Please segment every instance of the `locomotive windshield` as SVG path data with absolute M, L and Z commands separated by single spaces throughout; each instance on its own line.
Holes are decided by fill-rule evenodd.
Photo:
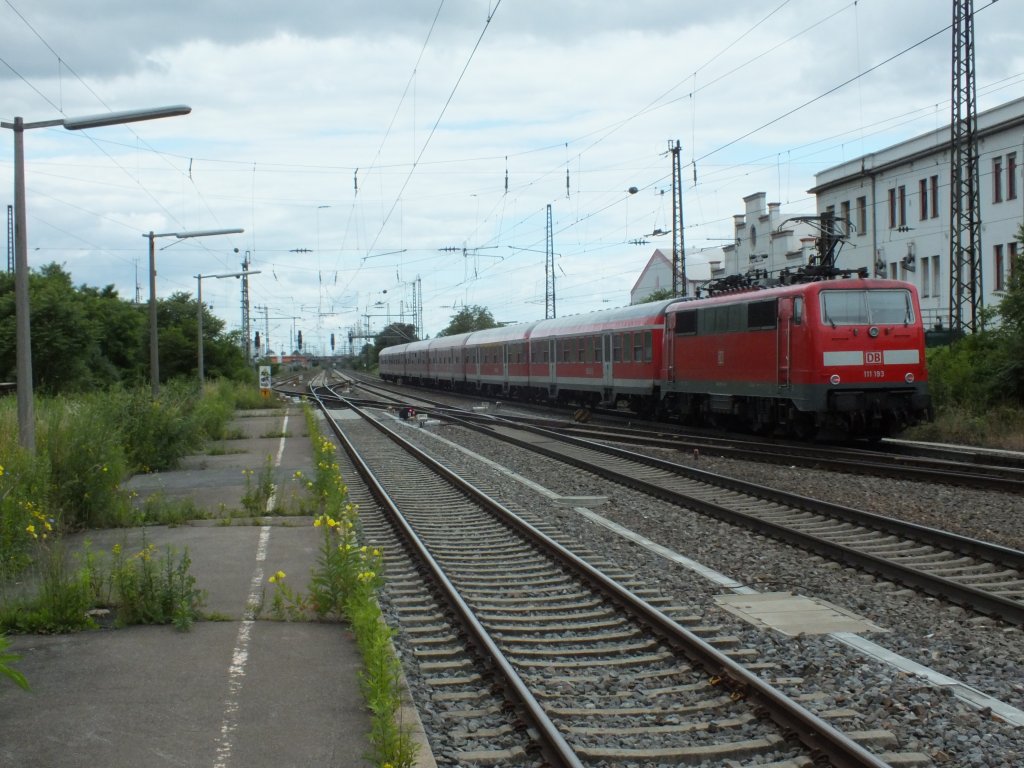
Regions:
M 823 290 L 820 295 L 823 321 L 835 327 L 839 325 L 878 325 L 911 324 L 915 320 L 913 306 L 909 291 L 898 289 L 879 289 L 875 290 Z

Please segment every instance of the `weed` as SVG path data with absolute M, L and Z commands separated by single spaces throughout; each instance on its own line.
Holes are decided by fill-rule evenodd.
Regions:
M 205 594 L 195 586 L 195 579 L 189 571 L 191 564 L 187 549 L 179 558 L 169 546 L 162 557 L 157 557 L 155 544 L 149 543 L 133 555 L 127 556 L 120 545 L 114 547 L 111 580 L 117 599 L 119 625 L 138 624 L 173 624 L 180 630 L 187 630 L 200 615 L 199 610 Z
M 205 511 L 199 508 L 193 500 L 188 498 L 174 499 L 169 499 L 161 492 L 157 492 L 147 497 L 140 508 L 138 523 L 145 525 L 166 525 L 171 526 L 180 525 L 192 520 L 206 519 L 211 516 Z
M 286 577 L 285 572 L 279 570 L 267 580 L 270 584 L 274 584 L 275 590 L 271 606 L 271 616 L 277 621 L 300 621 L 308 618 L 310 605 L 309 599 L 290 587 L 285 581 Z
M 249 469 L 243 470 L 246 484 L 246 489 L 241 501 L 243 508 L 248 515 L 260 516 L 268 512 L 268 506 L 274 490 L 272 457 L 267 455 L 263 468 L 254 482 L 253 477 L 256 471 Z
M 10 641 L 2 635 L 0 635 L 0 676 L 6 677 L 24 690 L 29 690 L 29 685 L 24 675 L 13 667 L 14 663 L 21 659 L 15 654 L 6 652 L 10 645 Z

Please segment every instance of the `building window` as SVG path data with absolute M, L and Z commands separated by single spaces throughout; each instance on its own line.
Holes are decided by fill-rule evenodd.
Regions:
M 921 297 L 925 298 L 930 296 L 930 289 L 931 275 L 929 267 L 930 267 L 930 257 L 923 257 L 921 260 Z
M 1002 157 L 995 157 L 992 162 L 993 196 L 993 202 L 998 203 L 1002 202 Z
M 849 201 L 843 201 L 840 208 L 843 221 L 841 229 L 845 232 L 846 236 L 848 237 L 850 233 L 851 221 L 851 207 Z
M 891 188 L 888 192 L 889 214 L 889 228 L 892 229 L 896 228 L 897 224 L 897 220 L 896 216 L 897 212 L 896 203 L 896 190 Z
M 935 296 L 941 296 L 940 287 L 940 257 L 936 254 L 932 259 L 933 283 L 932 294 Z
M 930 177 L 931 189 L 931 218 L 938 218 L 939 214 L 938 207 L 938 200 L 939 178 L 937 174 Z
M 1016 153 L 1011 153 L 1007 155 L 1007 189 L 1006 200 L 1013 200 L 1017 198 L 1017 185 L 1016 181 L 1017 167 L 1017 157 Z
M 1004 256 L 1004 247 L 1001 243 L 994 246 L 994 269 L 995 281 L 994 290 L 998 292 L 1005 290 L 1005 276 L 1004 271 L 1005 267 Z
M 906 187 L 901 185 L 898 189 L 899 205 L 899 227 L 906 227 Z
M 866 235 L 867 231 L 867 208 L 866 197 L 857 197 L 857 230 L 859 235 Z
M 928 217 L 929 213 L 928 196 L 928 183 L 927 179 L 921 179 L 919 182 L 919 221 L 925 221 Z

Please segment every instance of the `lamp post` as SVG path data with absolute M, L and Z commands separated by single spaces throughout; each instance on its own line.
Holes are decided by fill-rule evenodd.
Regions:
M 203 338 L 203 314 L 202 291 L 202 278 L 215 278 L 220 279 L 232 277 L 240 277 L 257 274 L 261 271 L 247 271 L 210 275 L 197 274 L 197 302 L 198 306 L 197 313 L 198 341 L 198 363 L 197 363 L 200 386 L 204 384 L 204 361 Z
M 70 118 L 26 123 L 22 117 L 15 117 L 12 123 L 0 122 L 0 127 L 14 130 L 14 158 L 15 262 L 16 364 L 17 374 L 17 401 L 20 445 L 32 453 L 35 449 L 35 435 L 31 349 L 29 285 L 27 250 L 27 227 L 24 158 L 24 131 L 29 129 L 62 126 L 68 130 L 80 130 L 189 114 L 192 109 L 184 104 L 157 108 L 107 113 L 79 118 Z
M 237 228 L 223 229 L 162 233 L 151 232 L 142 235 L 149 239 L 149 280 L 150 294 L 149 303 L 150 359 L 151 387 L 153 398 L 159 397 L 159 362 L 156 291 L 155 238 L 172 236 L 180 239 L 243 233 L 245 229 Z

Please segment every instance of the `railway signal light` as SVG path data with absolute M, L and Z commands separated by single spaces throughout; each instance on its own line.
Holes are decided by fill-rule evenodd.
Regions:
M 303 341 L 302 336 L 302 332 L 300 329 L 297 334 L 297 348 L 300 352 L 302 349 Z

